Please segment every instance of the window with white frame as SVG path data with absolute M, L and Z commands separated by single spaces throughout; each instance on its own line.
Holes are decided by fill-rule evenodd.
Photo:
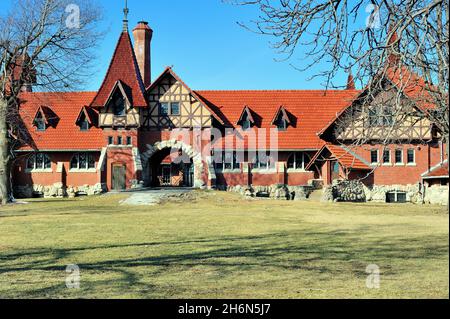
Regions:
M 81 152 L 83 153 L 78 153 L 73 156 L 70 163 L 70 169 L 73 170 L 84 170 L 95 169 L 95 158 L 94 154 L 85 152 Z
M 273 169 L 275 168 L 275 164 L 274 159 L 270 157 L 269 153 L 259 152 L 257 152 L 253 162 L 254 166 L 252 166 L 256 169 L 261 170 L 268 170 Z
M 302 152 L 294 152 L 289 158 L 287 163 L 287 167 L 288 169 L 299 170 L 304 170 L 308 163 L 310 159 L 308 155 L 306 153 Z
M 415 164 L 415 150 L 413 149 L 408 149 L 407 154 L 407 164 Z
M 180 103 L 178 102 L 170 102 L 172 103 L 166 102 L 161 102 L 159 106 L 159 112 L 161 116 L 167 116 L 171 115 L 172 116 L 177 116 L 181 114 L 180 105 Z
M 395 152 L 395 164 L 400 165 L 398 164 L 403 164 L 403 150 L 401 149 L 396 149 Z
M 368 112 L 369 114 L 368 119 L 369 117 L 369 127 L 373 127 L 392 126 L 394 119 L 393 111 L 392 107 L 388 106 L 375 106 L 371 108 L 370 108 Z
M 218 151 L 214 153 L 214 158 L 215 168 L 218 170 L 236 170 L 240 169 L 240 165 L 238 161 L 237 154 L 236 152 L 232 151 Z
M 51 168 L 51 161 L 49 155 L 48 155 L 44 153 L 38 153 L 33 155 L 32 155 L 28 158 L 27 163 L 27 170 L 50 170 Z
M 378 150 L 374 149 L 375 150 L 371 150 L 371 163 L 374 164 L 378 164 L 379 160 Z
M 389 149 L 385 149 L 383 152 L 383 164 L 390 164 L 391 162 L 391 151 Z

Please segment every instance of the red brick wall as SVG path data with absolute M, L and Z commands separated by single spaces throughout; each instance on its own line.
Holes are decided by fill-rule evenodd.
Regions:
M 441 157 L 441 146 L 438 144 L 406 144 L 402 145 L 389 145 L 386 148 L 391 150 L 391 165 L 385 165 L 381 164 L 373 171 L 373 177 L 370 177 L 373 184 L 378 185 L 392 185 L 399 184 L 404 185 L 411 184 L 415 184 L 421 181 L 421 175 L 432 167 L 440 163 Z M 382 154 L 383 146 L 377 146 L 365 145 L 355 150 L 354 151 L 370 163 L 370 151 L 373 149 L 378 149 L 380 160 L 382 159 Z M 407 149 L 415 149 L 415 165 L 406 165 L 407 157 Z M 395 149 L 403 149 L 403 165 L 395 165 Z
M 99 172 L 70 172 L 70 162 L 74 153 L 46 153 L 49 155 L 52 162 L 52 172 L 26 172 L 26 163 L 27 155 L 21 155 L 19 159 L 15 163 L 13 170 L 13 178 L 14 184 L 19 186 L 32 185 L 36 185 L 49 186 L 60 182 L 67 186 L 73 186 L 94 185 L 101 182 L 99 176 Z M 58 163 L 63 163 L 64 168 L 62 172 L 57 173 Z M 100 152 L 95 153 L 96 166 L 98 166 L 98 161 L 100 156 Z
M 287 184 L 290 186 L 303 186 L 308 185 L 308 181 L 314 179 L 314 172 L 289 172 L 287 175 Z

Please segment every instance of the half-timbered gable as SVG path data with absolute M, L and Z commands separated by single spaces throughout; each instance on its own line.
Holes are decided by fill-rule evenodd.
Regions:
M 367 92 L 363 92 L 348 106 L 338 114 L 333 122 L 320 132 L 321 137 L 329 141 L 337 141 L 344 142 L 357 140 L 366 142 L 377 141 L 384 141 L 388 138 L 390 142 L 428 141 L 435 137 L 436 132 L 433 129 L 432 123 L 421 115 L 421 111 L 410 97 L 400 95 L 395 87 L 391 85 L 388 89 L 374 93 L 373 91 L 369 97 Z
M 213 114 L 197 97 L 183 81 L 173 72 L 171 68 L 167 68 L 161 76 L 148 88 L 147 93 L 149 104 L 149 108 L 142 111 L 142 121 L 144 129 L 158 129 L 185 128 L 210 128 L 212 125 Z

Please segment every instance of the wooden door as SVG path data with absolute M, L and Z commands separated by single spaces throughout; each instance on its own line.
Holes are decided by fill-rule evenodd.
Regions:
M 126 188 L 126 166 L 121 164 L 116 164 L 118 165 L 113 165 L 112 174 L 112 186 L 113 190 L 125 190 Z

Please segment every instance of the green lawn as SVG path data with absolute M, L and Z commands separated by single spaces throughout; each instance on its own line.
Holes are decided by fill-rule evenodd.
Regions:
M 429 206 L 371 204 L 323 204 L 314 202 L 246 201 L 234 194 L 210 192 L 196 192 L 196 200 L 165 204 L 155 207 L 124 207 L 117 203 L 127 195 L 112 195 L 71 200 L 32 200 L 30 204 L 0 207 L 0 298 L 294 298 L 449 298 L 449 215 L 443 208 Z M 67 289 L 65 284 L 67 264 L 77 264 L 81 270 L 81 289 Z M 379 265 L 381 272 L 381 289 L 366 289 L 366 267 L 370 264 Z

